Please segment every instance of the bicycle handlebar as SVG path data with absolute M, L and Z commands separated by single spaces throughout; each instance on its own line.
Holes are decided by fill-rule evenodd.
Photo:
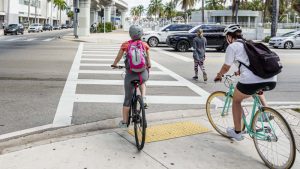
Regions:
M 118 66 L 112 65 L 110 66 L 114 69 L 121 69 L 125 68 L 125 66 L 117 65 Z

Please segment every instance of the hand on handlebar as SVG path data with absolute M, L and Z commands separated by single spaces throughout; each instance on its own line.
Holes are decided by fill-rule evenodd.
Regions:
M 222 77 L 222 75 L 218 73 L 216 77 L 214 78 L 214 82 L 221 82 L 222 80 L 223 75 Z

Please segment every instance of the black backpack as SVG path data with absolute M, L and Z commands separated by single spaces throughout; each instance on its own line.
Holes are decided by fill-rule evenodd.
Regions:
M 281 64 L 279 56 L 274 52 L 269 49 L 268 47 L 261 43 L 257 43 L 248 41 L 245 41 L 240 39 L 236 41 L 242 43 L 243 43 L 245 49 L 249 59 L 250 65 L 248 66 L 244 63 L 240 62 L 240 66 L 243 65 L 253 72 L 256 75 L 260 77 L 265 79 L 270 78 L 280 73 L 282 68 L 282 64 Z

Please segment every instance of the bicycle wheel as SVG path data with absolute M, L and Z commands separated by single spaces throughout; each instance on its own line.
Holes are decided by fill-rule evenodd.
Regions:
M 252 125 L 252 129 L 255 134 L 253 138 L 256 149 L 260 156 L 267 166 L 271 168 L 282 169 L 291 168 L 294 162 L 296 154 L 296 147 L 294 137 L 289 125 L 283 117 L 275 110 L 271 108 L 263 107 L 263 112 L 257 111 L 253 119 Z
M 226 97 L 226 92 L 222 91 L 216 91 L 209 96 L 206 103 L 206 111 L 209 121 L 215 130 L 222 135 L 226 137 L 229 137 L 226 131 L 227 127 L 232 127 L 234 126 L 232 112 L 232 97 L 230 96 Z M 242 119 L 242 124 L 241 122 L 242 128 L 240 129 L 244 130 L 245 126 Z M 221 112 L 225 111 L 224 112 L 224 113 Z
M 136 145 L 138 150 L 142 150 L 144 146 L 146 134 L 146 126 L 147 128 L 145 113 L 144 104 L 141 96 L 137 95 L 136 100 L 133 105 L 133 112 L 132 116 L 134 125 L 134 129 Z

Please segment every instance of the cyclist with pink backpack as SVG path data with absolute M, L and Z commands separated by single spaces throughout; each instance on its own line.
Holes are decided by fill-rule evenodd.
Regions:
M 146 87 L 145 83 L 149 77 L 149 68 L 151 68 L 151 65 L 149 53 L 149 46 L 145 43 L 140 40 L 143 34 L 143 30 L 141 26 L 137 25 L 132 25 L 129 30 L 129 34 L 132 40 L 127 41 L 122 44 L 117 56 L 112 66 L 113 67 L 117 67 L 118 62 L 122 59 L 124 52 L 125 54 L 125 61 L 126 73 L 124 81 L 125 97 L 123 105 L 123 120 L 120 120 L 119 127 L 123 128 L 127 127 L 127 122 L 128 116 L 130 109 L 130 100 L 131 102 L 133 88 L 131 84 L 132 80 L 139 80 L 141 85 L 141 95 L 143 96 L 145 108 L 147 106 L 145 97 L 146 91 Z

